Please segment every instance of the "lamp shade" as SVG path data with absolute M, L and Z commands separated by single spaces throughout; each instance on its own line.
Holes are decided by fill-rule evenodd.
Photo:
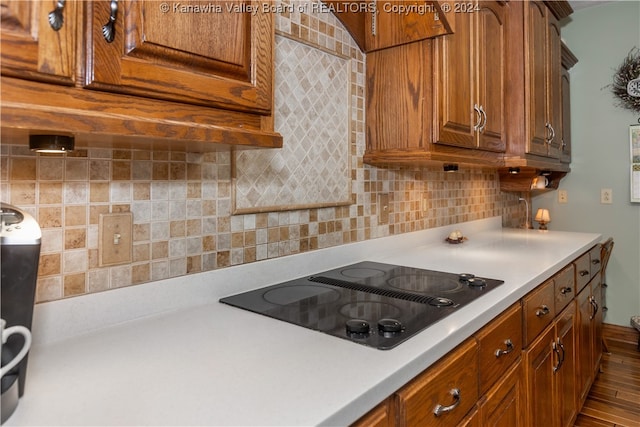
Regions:
M 546 209 L 538 209 L 535 217 L 535 221 L 547 223 L 550 222 L 550 215 L 548 210 Z

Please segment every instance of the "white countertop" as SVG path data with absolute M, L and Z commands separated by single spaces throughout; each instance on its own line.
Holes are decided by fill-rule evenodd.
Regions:
M 26 390 L 15 413 L 4 425 L 288 425 L 347 425 L 361 416 L 513 303 L 601 240 L 598 234 L 506 229 L 500 228 L 500 218 L 495 218 L 368 241 L 108 292 L 37 305 L 34 320 L 34 347 L 30 353 Z M 393 349 L 381 351 L 216 302 L 221 297 L 364 260 L 378 261 L 459 273 L 464 272 L 505 280 L 504 284 Z M 454 229 L 460 229 L 470 239 L 461 245 L 449 245 L 442 240 Z

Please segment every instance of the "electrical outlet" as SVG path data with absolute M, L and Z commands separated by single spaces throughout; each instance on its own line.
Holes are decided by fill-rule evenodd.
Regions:
M 99 266 L 109 266 L 123 264 L 132 262 L 132 246 L 133 216 L 131 212 L 119 213 L 101 214 L 99 218 L 99 243 L 98 250 Z
M 558 190 L 558 203 L 563 204 L 569 203 L 568 202 L 568 194 L 567 190 Z
M 612 204 L 612 189 L 607 188 L 603 188 L 602 190 L 601 188 L 601 201 L 600 199 L 601 204 Z

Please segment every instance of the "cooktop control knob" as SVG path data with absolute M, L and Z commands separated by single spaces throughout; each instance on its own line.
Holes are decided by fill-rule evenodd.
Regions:
M 476 277 L 468 280 L 467 281 L 468 286 L 476 288 L 483 288 L 487 286 L 486 280 Z
M 354 336 L 361 336 L 368 335 L 370 331 L 370 324 L 366 320 L 356 319 L 351 319 L 346 322 L 346 330 L 347 334 Z
M 395 319 L 383 318 L 378 321 L 378 329 L 384 336 L 388 336 L 396 334 L 402 332 L 404 328 L 401 322 Z
M 459 280 L 462 282 L 467 282 L 471 279 L 475 278 L 475 275 L 468 273 L 462 273 L 464 274 L 459 274 Z

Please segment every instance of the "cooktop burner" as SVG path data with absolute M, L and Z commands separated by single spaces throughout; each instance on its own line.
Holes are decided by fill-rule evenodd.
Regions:
M 501 280 L 477 277 L 468 273 L 457 274 L 365 261 L 303 278 L 223 298 L 219 301 L 227 304 L 380 349 L 390 349 L 503 283 Z

